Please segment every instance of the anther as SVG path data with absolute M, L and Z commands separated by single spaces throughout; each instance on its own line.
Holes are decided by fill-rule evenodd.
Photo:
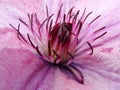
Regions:
M 89 24 L 90 25 L 100 17 L 102 15 L 100 15 L 98 16 L 92 20 Z
M 94 32 L 94 34 L 106 28 L 105 26 L 101 28 Z
M 23 23 L 24 25 L 28 27 L 28 24 L 23 21 L 23 20 L 19 18 L 19 21 Z
M 60 7 L 57 17 L 55 22 L 56 24 L 60 16 L 63 4 L 60 6 Z
M 87 41 L 87 43 L 89 46 L 91 50 L 91 53 L 88 55 L 92 55 L 93 53 L 93 48 L 91 44 Z
M 104 32 L 104 33 L 94 39 L 94 41 L 100 38 L 106 34 L 108 32 Z
M 33 48 L 37 48 L 36 47 L 31 40 L 29 34 L 27 34 L 28 39 Z

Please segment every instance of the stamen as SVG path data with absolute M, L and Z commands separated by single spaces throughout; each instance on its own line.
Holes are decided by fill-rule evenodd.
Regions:
M 18 25 L 18 29 L 16 29 L 13 25 L 9 24 L 13 29 L 17 31 L 17 36 L 20 41 L 22 37 L 22 39 L 23 41 L 27 43 L 29 43 L 27 41 L 20 32 L 19 29 L 20 31 L 20 24 Z M 21 38 L 20 39 L 20 37 L 21 37 Z
M 50 35 L 52 28 L 53 18 L 50 23 L 49 30 L 49 35 Z
M 48 51 L 50 57 L 51 55 L 51 51 L 50 40 L 48 42 Z
M 48 6 L 46 4 L 46 8 L 47 16 L 48 18 L 49 16 Z
M 60 57 L 54 49 L 53 52 L 57 57 L 57 58 L 61 58 Z
M 104 32 L 104 33 L 97 37 L 92 41 L 94 41 L 100 38 L 106 34 L 108 32 Z
M 82 27 L 82 23 L 81 20 L 78 24 L 79 27 L 78 30 L 77 34 L 78 36 L 80 32 Z
M 92 20 L 89 24 L 90 25 L 100 17 L 102 15 L 100 15 L 98 16 Z
M 87 15 L 83 21 L 83 24 L 86 20 L 90 15 L 90 14 L 94 13 L 92 12 L 88 13 Z
M 80 19 L 81 21 L 83 17 L 84 16 L 86 11 L 86 6 Z
M 52 14 L 52 15 L 48 17 L 48 18 L 43 21 L 38 30 L 39 30 L 40 33 L 40 30 L 45 23 L 46 22 L 55 14 Z
M 40 52 L 38 46 L 36 46 L 36 50 L 39 55 L 42 56 L 43 56 Z
M 13 25 L 9 24 L 13 29 L 17 31 L 19 29 L 16 29 Z M 19 24 L 18 26 L 20 26 Z
M 101 28 L 94 32 L 94 34 L 106 28 L 105 26 Z
M 71 53 L 67 52 L 68 55 L 73 59 L 74 59 L 74 57 Z
M 89 46 L 91 50 L 91 53 L 88 55 L 92 55 L 93 53 L 93 48 L 91 44 L 87 41 L 87 43 Z
M 79 76 L 77 77 L 80 77 L 80 83 L 84 84 L 84 78 L 82 72 L 74 66 L 75 65 L 70 64 L 71 67 L 78 72 L 79 72 Z
M 48 19 L 48 18 L 44 20 L 40 26 L 38 30 L 40 34 L 40 30 L 41 28 Z
M 17 34 L 18 39 L 20 39 L 19 35 L 21 35 L 22 36 L 20 32 L 20 23 L 18 26 L 18 29 L 16 29 L 18 33 Z
M 75 24 L 80 11 L 80 9 L 73 18 L 72 23 L 74 23 Z
M 28 27 L 28 23 L 27 25 L 23 20 L 19 18 L 19 21 L 23 23 L 24 25 Z
M 18 31 L 18 37 L 21 40 L 21 38 L 22 38 L 22 40 L 28 44 L 29 44 L 28 41 L 23 37 L 23 35 Z M 19 37 L 19 36 L 21 36 Z M 20 37 L 22 37 L 20 38 Z
M 71 66 L 59 66 L 59 67 L 61 70 L 62 71 L 65 73 L 71 78 L 82 84 L 84 84 L 83 77 L 82 73 L 76 69 Z M 69 73 L 70 73 L 70 74 L 69 75 Z
M 64 14 L 63 22 L 65 23 L 66 18 L 66 14 Z
M 74 7 L 74 5 L 67 14 L 68 17 L 69 15 L 69 22 L 70 20 L 70 19 L 72 15 L 71 16 L 72 12 L 72 11 Z
M 35 15 L 35 19 L 36 23 L 38 26 L 39 28 L 40 22 L 38 18 L 36 12 Z
M 33 48 L 37 48 L 36 47 L 31 40 L 29 34 L 27 34 L 28 39 L 29 41 L 33 47 Z
M 30 23 L 31 20 L 31 16 L 28 12 L 28 17 Z
M 34 31 L 33 28 L 33 13 L 31 16 L 30 22 L 31 26 L 30 24 L 31 28 L 32 33 Z
M 60 6 L 60 7 L 56 20 L 55 24 L 56 23 L 57 23 L 58 20 L 61 13 L 62 8 L 63 4 Z
M 46 30 L 48 33 L 49 22 L 53 15 L 54 15 L 53 13 L 50 17 L 49 15 L 46 26 Z
M 43 24 L 39 24 L 38 28 L 38 32 L 41 39 L 42 39 L 41 31 L 40 30 L 44 23 L 47 19 L 46 19 L 41 23 Z
M 64 26 L 70 31 L 72 31 L 72 24 L 68 23 L 70 24 L 66 23 L 68 24 Z

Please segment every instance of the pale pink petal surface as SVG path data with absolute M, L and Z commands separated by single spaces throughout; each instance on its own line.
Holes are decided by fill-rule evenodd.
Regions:
M 0 73 L 1 71 L 0 78 L 0 89 L 3 90 L 58 90 L 56 89 L 63 90 L 77 90 L 81 89 L 90 90 L 89 87 L 82 85 L 79 84 L 73 80 L 71 80 L 57 68 L 52 67 L 46 64 L 41 61 L 31 52 L 27 50 L 9 49 L 3 49 L 0 53 L 1 54 L 0 59 Z
M 32 90 L 36 90 L 37 88 L 40 90 L 119 90 L 120 86 L 120 70 L 119 72 L 120 66 L 120 60 L 119 62 L 120 56 L 119 52 L 120 50 L 120 45 L 119 41 L 120 37 L 120 28 L 119 30 L 120 22 L 120 11 L 119 7 L 120 3 L 119 0 L 115 0 L 114 2 L 111 0 L 105 0 L 107 1 L 101 0 L 76 0 L 72 1 L 68 0 L 64 1 L 59 0 L 57 1 L 53 0 L 48 0 L 40 1 L 34 0 L 34 2 L 31 0 L 16 1 L 16 0 L 5 0 L 0 2 L 0 11 L 1 9 L 0 15 L 1 19 L 0 24 L 1 29 L 0 30 L 0 74 L 0 89 L 5 90 L 25 90 L 23 89 Z M 94 48 L 94 51 L 92 55 L 88 55 L 90 51 L 86 53 L 80 54 L 76 60 L 74 61 L 75 66 L 80 69 L 83 73 L 84 79 L 84 85 L 81 84 L 72 79 L 68 78 L 66 74 L 62 73 L 60 69 L 57 67 L 55 67 L 48 65 L 41 60 L 40 60 L 38 56 L 32 49 L 28 47 L 17 39 L 16 31 L 15 33 L 8 24 L 10 23 L 16 26 L 19 24 L 18 18 L 23 18 L 27 21 L 26 17 L 28 13 L 32 13 L 36 12 L 42 21 L 44 20 L 46 16 L 45 5 L 48 5 L 51 15 L 52 13 L 56 13 L 59 9 L 61 3 L 65 4 L 64 5 L 63 9 L 65 13 L 74 5 L 76 9 L 75 8 L 76 11 L 80 9 L 82 13 L 83 12 L 85 7 L 87 12 L 93 11 L 93 14 L 86 20 L 86 24 L 85 25 L 89 24 L 91 20 L 92 20 L 99 15 L 101 15 L 101 17 L 92 24 L 89 28 L 85 29 L 86 28 L 84 25 L 83 30 L 81 33 L 81 37 L 84 37 L 82 42 L 84 46 L 84 42 L 89 39 L 94 38 L 95 37 L 91 33 L 104 26 L 106 26 L 106 28 L 102 31 L 107 31 L 107 34 L 102 37 L 95 42 L 92 43 L 92 45 L 101 45 L 98 47 Z M 81 48 L 82 50 L 86 49 L 87 45 Z M 16 3 L 20 3 L 17 6 Z M 21 32 L 24 32 L 24 28 L 22 29 L 23 31 Z

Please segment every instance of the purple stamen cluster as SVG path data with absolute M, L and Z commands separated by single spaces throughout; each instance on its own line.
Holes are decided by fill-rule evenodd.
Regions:
M 67 76 L 69 76 L 77 81 L 81 83 L 83 83 L 83 76 L 80 70 L 76 68 L 74 64 L 73 63 L 76 57 L 85 52 L 86 51 L 91 50 L 91 52 L 87 55 L 92 55 L 94 51 L 94 46 L 91 45 L 91 42 L 93 42 L 105 35 L 108 32 L 103 32 L 103 33 L 96 36 L 90 41 L 88 40 L 84 42 L 86 43 L 81 44 L 82 38 L 84 41 L 85 34 L 84 32 L 84 35 L 81 35 L 82 28 L 85 23 L 86 19 L 93 13 L 91 12 L 86 15 L 85 16 L 86 11 L 86 7 L 84 10 L 81 16 L 79 18 L 79 15 L 80 11 L 77 11 L 74 15 L 73 12 L 74 7 L 71 8 L 67 14 L 63 13 L 61 13 L 63 4 L 62 4 L 58 12 L 56 19 L 53 19 L 54 14 L 50 15 L 49 14 L 48 8 L 46 5 L 47 17 L 42 23 L 41 23 L 36 13 L 34 14 L 28 14 L 28 16 L 29 22 L 27 23 L 22 19 L 19 18 L 20 23 L 17 28 L 10 24 L 10 26 L 14 28 L 17 32 L 17 34 L 18 38 L 29 45 L 35 49 L 41 59 L 42 60 L 48 63 L 55 64 L 53 65 L 58 65 L 63 72 L 66 73 L 70 73 L 72 74 Z M 21 24 L 27 27 L 30 33 L 28 33 L 25 35 L 20 32 L 20 28 Z M 88 27 L 98 19 L 101 15 L 98 16 L 93 19 L 93 20 L 89 22 Z M 93 32 L 93 35 L 97 33 L 97 34 L 104 29 L 105 29 L 105 26 Z M 89 45 L 83 50 L 81 50 L 81 46 L 82 48 L 85 44 Z M 62 19 L 61 17 L 62 15 Z M 83 37 L 80 37 L 81 36 Z

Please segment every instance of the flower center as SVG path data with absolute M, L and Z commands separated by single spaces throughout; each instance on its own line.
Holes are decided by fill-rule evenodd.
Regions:
M 90 14 L 92 14 L 92 12 L 86 14 L 86 7 L 84 10 L 82 14 L 82 15 L 79 16 L 79 12 L 81 11 L 77 11 L 76 13 L 72 12 L 74 7 L 70 9 L 70 10 L 67 14 L 65 13 L 61 13 L 62 5 L 64 4 L 62 4 L 58 12 L 57 16 L 58 17 L 54 19 L 52 18 L 53 14 L 50 16 L 49 17 L 48 7 L 46 7 L 47 14 L 47 18 L 41 23 L 38 18 L 36 13 L 34 14 L 28 14 L 28 18 L 29 22 L 25 22 L 25 21 L 19 18 L 20 23 L 16 29 L 12 24 L 9 25 L 17 31 L 18 40 L 19 39 L 36 50 L 37 54 L 40 58 L 40 60 L 42 60 L 45 62 L 49 63 L 49 65 L 54 64 L 56 67 L 56 65 L 65 73 L 71 78 L 72 78 L 80 83 L 84 83 L 83 75 L 81 71 L 76 67 L 80 65 L 77 62 L 77 64 L 72 60 L 80 60 L 84 58 L 82 56 L 92 55 L 93 53 L 93 48 L 95 48 L 101 45 L 101 43 L 94 44 L 95 41 L 104 36 L 107 32 L 106 30 L 105 32 L 105 26 L 101 27 L 94 31 L 95 30 L 91 30 L 91 25 L 102 15 L 100 15 L 96 17 L 92 20 L 85 23 Z M 27 28 L 29 32 L 26 34 L 22 34 L 20 31 L 20 26 L 23 25 L 23 27 L 27 27 Z
M 49 55 L 53 57 L 55 62 L 56 62 L 56 60 L 60 59 L 60 63 L 64 63 L 68 61 L 71 57 L 69 54 L 69 50 L 71 41 L 72 28 L 72 24 L 71 23 L 67 23 L 63 22 L 62 24 L 59 23 L 55 25 L 49 35 L 50 36 L 49 43 Z
M 18 35 L 18 38 L 29 45 L 30 46 L 34 48 L 41 59 L 42 60 L 49 63 L 55 64 L 59 65 L 58 64 L 66 65 L 64 64 L 71 64 L 69 63 L 77 58 L 78 58 L 84 54 L 92 55 L 93 53 L 93 48 L 97 47 L 98 46 L 102 44 L 91 45 L 95 42 L 95 41 L 104 36 L 107 32 L 105 30 L 104 32 L 105 26 L 102 27 L 94 31 L 90 30 L 91 26 L 101 15 L 98 16 L 94 18 L 90 21 L 86 23 L 85 22 L 92 12 L 88 12 L 90 13 L 86 14 L 86 7 L 83 12 L 79 17 L 79 10 L 75 13 L 74 14 L 73 9 L 74 7 L 70 9 L 68 13 L 61 13 L 62 5 L 64 4 L 62 4 L 55 19 L 52 18 L 54 14 L 50 15 L 49 14 L 47 6 L 46 8 L 47 14 L 47 18 L 42 22 L 39 20 L 36 13 L 34 14 L 28 14 L 28 18 L 29 22 L 25 22 L 25 21 L 19 18 L 20 23 L 17 28 L 10 24 L 10 26 L 16 30 Z M 23 25 L 23 27 L 27 27 L 27 28 L 29 32 L 25 35 L 20 32 L 20 25 Z

